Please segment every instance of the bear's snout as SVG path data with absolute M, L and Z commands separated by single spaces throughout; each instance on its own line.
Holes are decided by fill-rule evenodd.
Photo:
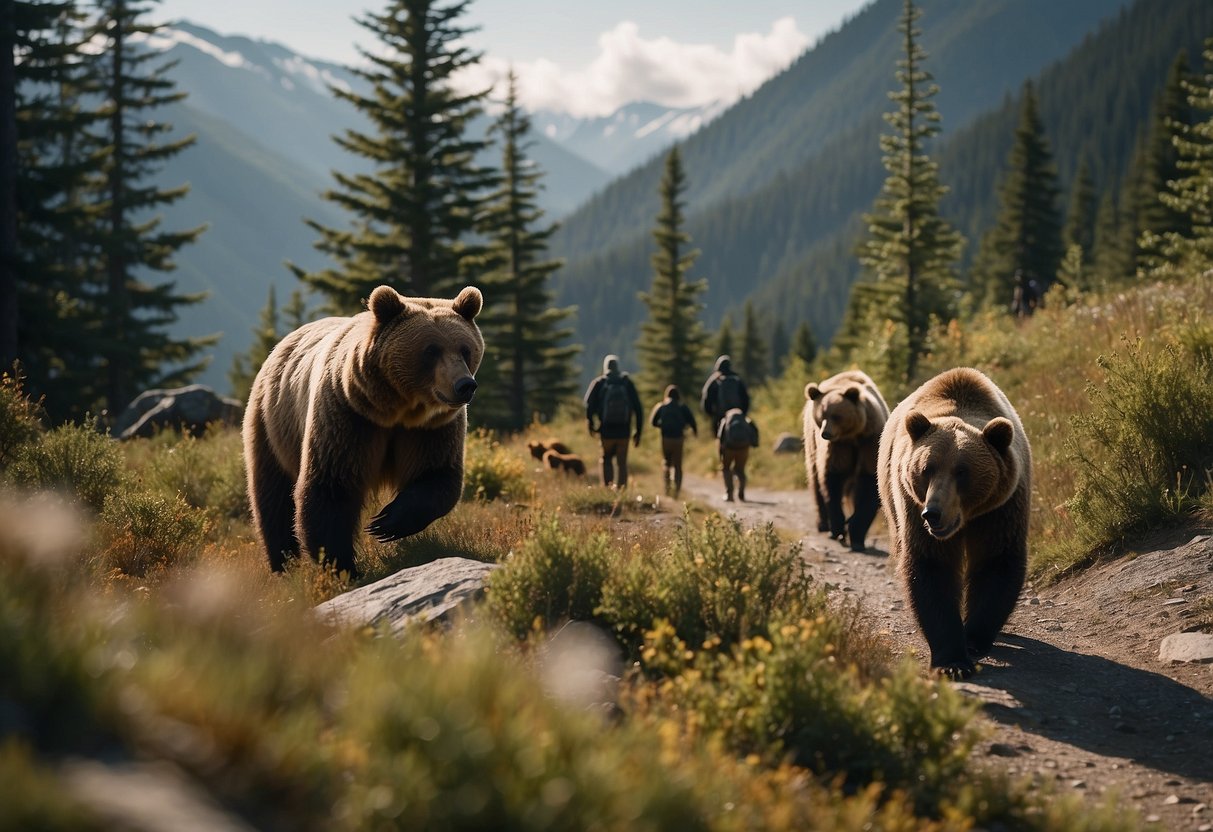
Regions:
M 942 523 L 942 512 L 937 506 L 928 506 L 921 511 L 921 516 L 932 530 L 939 530 Z
M 453 391 L 456 399 L 460 402 L 466 404 L 471 402 L 477 389 L 477 383 L 473 377 L 469 376 L 465 376 L 457 381 L 454 385 Z

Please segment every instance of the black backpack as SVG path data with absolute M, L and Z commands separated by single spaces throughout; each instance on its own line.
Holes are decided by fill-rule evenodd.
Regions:
M 744 413 L 738 409 L 729 416 L 724 429 L 724 438 L 726 447 L 733 449 L 738 449 L 751 446 L 753 438 L 750 424 Z
M 663 435 L 674 436 L 681 436 L 686 426 L 686 420 L 683 413 L 683 405 L 679 402 L 670 402 L 663 405 L 659 413 L 660 427 Z
M 626 428 L 629 424 L 631 410 L 626 381 L 622 378 L 612 379 L 608 377 L 604 385 L 601 415 L 601 422 L 603 426 L 617 427 L 622 426 Z
M 742 390 L 742 380 L 735 374 L 727 374 L 722 376 L 719 382 L 717 394 L 718 406 L 718 412 L 722 414 L 731 409 L 743 407 Z

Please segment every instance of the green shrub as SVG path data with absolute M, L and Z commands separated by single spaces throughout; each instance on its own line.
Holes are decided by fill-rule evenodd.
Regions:
M 526 466 L 518 456 L 504 447 L 488 431 L 478 430 L 467 435 L 464 469 L 464 487 L 463 500 L 494 500 L 500 498 L 518 499 L 529 493 L 530 489 Z
M 191 506 L 179 494 L 169 498 L 146 492 L 134 492 L 129 494 L 115 495 L 106 500 L 100 519 L 100 534 L 104 541 L 100 562 L 107 572 L 115 569 L 132 576 L 145 576 L 154 568 L 178 565 L 198 552 L 203 545 L 208 523 L 205 511 Z
M 99 510 L 109 496 L 120 490 L 125 478 L 123 454 L 116 441 L 87 427 L 72 425 L 64 425 L 47 433 L 40 442 L 27 444 L 20 448 L 10 471 L 12 482 L 21 487 L 39 490 L 55 490 L 73 495 L 91 508 Z
M 544 628 L 563 620 L 588 620 L 594 618 L 601 599 L 611 557 L 609 540 L 600 534 L 579 540 L 562 529 L 555 520 L 539 526 L 532 537 L 495 572 L 491 575 L 487 585 L 488 605 L 492 617 L 520 639 L 533 631 L 537 622 Z
M 145 488 L 169 498 L 179 495 L 191 506 L 205 510 L 215 520 L 226 520 L 247 516 L 248 504 L 242 449 L 242 438 L 238 430 L 210 430 L 202 439 L 165 432 L 151 440 L 138 440 L 147 443 L 148 455 L 144 464 L 143 483 Z
M 39 416 L 41 408 L 24 392 L 20 377 L 5 373 L 0 376 L 0 471 L 6 469 L 18 455 L 22 448 L 34 442 L 42 428 Z
M 628 560 L 615 566 L 604 589 L 601 613 L 633 652 L 637 651 L 646 631 L 662 620 L 670 622 L 678 638 L 697 646 L 711 637 L 727 647 L 753 635 L 765 635 L 772 616 L 778 611 L 793 615 L 819 608 L 825 601 L 814 589 L 798 545 L 784 545 L 771 525 L 758 529 L 744 529 L 738 521 L 710 516 L 698 527 L 686 517 L 670 548 L 650 553 L 636 553 Z
M 1098 359 L 1106 377 L 1102 384 L 1087 387 L 1092 409 L 1073 418 L 1074 435 L 1067 448 L 1080 469 L 1079 489 L 1068 505 L 1078 530 L 1080 544 L 1088 550 L 1104 547 L 1156 523 L 1189 513 L 1208 489 L 1213 460 L 1213 364 L 1182 345 L 1164 344 L 1151 350 L 1138 341 L 1125 342 L 1123 351 Z

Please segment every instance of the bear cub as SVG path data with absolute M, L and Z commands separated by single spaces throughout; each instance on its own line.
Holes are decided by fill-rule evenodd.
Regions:
M 986 376 L 973 368 L 958 368 L 944 372 L 923 384 L 891 413 L 880 440 L 879 489 L 893 544 L 893 553 L 915 617 L 928 644 L 932 672 L 953 679 L 965 679 L 976 670 L 975 660 L 987 654 L 1014 608 L 1025 580 L 1030 499 L 1031 451 L 1021 421 L 1005 394 Z
M 806 403 L 803 414 L 804 442 L 807 480 L 816 502 L 819 530 L 838 540 L 847 539 L 852 551 L 865 552 L 865 537 L 879 508 L 876 470 L 879 440 L 889 413 L 887 405 L 875 383 L 864 372 L 853 370 L 837 374 L 820 383 L 809 383 L 805 389 Z M 849 499 L 853 512 L 848 518 L 844 504 Z
M 254 379 L 243 427 L 246 473 L 254 522 L 273 571 L 283 571 L 287 560 L 302 551 L 356 578 L 354 542 L 364 503 L 375 492 L 390 488 L 396 496 L 370 521 L 368 532 L 386 542 L 415 534 L 454 508 L 462 493 L 467 406 L 476 391 L 475 375 L 485 348 L 475 320 L 484 303 L 479 289 L 465 287 L 454 300 L 404 297 L 388 286 L 378 286 L 370 295 L 367 310 L 351 317 L 331 317 L 309 323 L 287 335 L 272 351 Z

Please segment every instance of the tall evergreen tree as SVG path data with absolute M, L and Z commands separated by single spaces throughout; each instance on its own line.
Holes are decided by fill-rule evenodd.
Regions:
M 768 376 L 769 353 L 767 344 L 762 332 L 762 326 L 758 320 L 751 301 L 747 300 L 744 310 L 739 354 L 736 358 L 735 368 L 740 370 L 743 377 L 751 384 L 762 384 Z
M 1186 78 L 1181 81 L 1192 116 L 1190 125 L 1178 120 L 1171 121 L 1172 139 L 1176 152 L 1177 175 L 1159 196 L 1163 205 L 1181 218 L 1180 228 L 1163 232 L 1151 244 L 1157 255 L 1155 271 L 1165 272 L 1178 265 L 1196 269 L 1207 269 L 1213 262 L 1213 36 L 1205 41 L 1203 52 L 1204 71 L 1200 76 Z
M 706 290 L 706 280 L 690 281 L 686 275 L 699 252 L 687 248 L 690 238 L 685 230 L 684 195 L 687 186 L 679 149 L 676 145 L 668 153 L 659 190 L 661 206 L 653 233 L 657 249 L 651 258 L 655 274 L 650 290 L 639 294 L 648 309 L 649 317 L 642 325 L 636 346 L 640 363 L 642 391 L 649 398 L 658 398 L 667 384 L 674 383 L 683 391 L 696 390 L 701 380 L 701 366 L 708 337 L 700 319 L 702 304 L 698 297 Z
M 354 70 L 369 86 L 367 93 L 334 87 L 334 94 L 353 105 L 372 126 L 369 132 L 350 129 L 336 140 L 341 147 L 371 162 L 372 170 L 357 174 L 333 173 L 338 187 L 324 195 L 353 214 L 352 228 L 338 229 L 307 221 L 320 236 L 315 246 L 335 261 L 337 266 L 313 274 L 291 265 L 295 274 L 328 297 L 332 312 L 353 313 L 376 286 L 387 282 L 409 296 L 453 296 L 474 266 L 481 265 L 482 249 L 469 241 L 480 226 L 487 192 L 496 182 L 492 171 L 477 164 L 475 156 L 487 147 L 487 142 L 467 137 L 468 123 L 480 115 L 488 90 L 467 94 L 455 90 L 451 78 L 477 63 L 482 55 L 468 47 L 466 37 L 473 30 L 458 24 L 470 0 L 442 4 L 433 0 L 391 0 L 382 14 L 368 13 L 356 21 L 376 36 L 386 49 L 361 51 L 368 68 Z
M 170 272 L 176 267 L 172 257 L 182 247 L 196 240 L 205 227 L 176 231 L 161 230 L 161 216 L 151 213 L 186 196 L 189 184 L 164 189 L 145 182 L 161 170 L 163 163 L 194 143 L 196 137 L 168 138 L 172 125 L 154 119 L 152 111 L 183 99 L 187 93 L 176 91 L 168 74 L 175 62 L 151 66 L 157 53 L 136 47 L 136 39 L 154 34 L 161 26 L 141 22 L 151 6 L 139 0 L 100 0 L 94 38 L 106 44 L 99 70 L 106 126 L 99 139 L 108 151 L 97 188 L 104 214 L 99 235 L 102 274 L 106 277 L 103 305 L 107 322 L 101 349 L 105 371 L 105 398 L 112 412 L 127 405 L 135 392 L 147 386 L 184 383 L 206 365 L 197 355 L 216 338 L 173 339 L 163 329 L 176 320 L 179 307 L 201 301 L 205 296 L 176 293 L 173 283 L 148 284 L 142 278 L 149 272 Z
M 1166 82 L 1156 101 L 1145 150 L 1145 156 L 1137 190 L 1138 215 L 1137 230 L 1149 240 L 1161 237 L 1163 233 L 1173 232 L 1182 236 L 1191 233 L 1190 217 L 1184 212 L 1177 210 L 1163 201 L 1160 196 L 1168 187 L 1168 183 L 1181 178 L 1178 150 L 1172 137 L 1187 130 L 1191 124 L 1192 112 L 1183 86 L 1189 72 L 1186 54 L 1180 51 L 1171 67 Z M 1151 259 L 1148 253 L 1140 265 L 1148 265 Z
M 1096 217 L 1094 240 L 1095 253 L 1092 259 L 1092 269 L 1093 283 L 1101 288 L 1124 278 L 1126 271 L 1126 253 L 1122 251 L 1123 239 L 1122 226 L 1119 202 L 1119 189 L 1110 186 L 1101 196 Z
M 777 318 L 771 333 L 770 348 L 770 377 L 777 377 L 781 375 L 785 366 L 791 347 L 791 342 L 784 324 L 782 320 Z
M 1085 265 L 1090 265 L 1093 258 L 1096 221 L 1097 196 L 1088 161 L 1085 156 L 1080 163 L 1071 191 L 1065 226 L 1063 233 L 1063 242 L 1067 251 L 1076 245 L 1081 252 L 1082 260 Z
M 888 94 L 896 107 L 884 116 L 892 131 L 881 136 L 880 143 L 888 176 L 870 214 L 865 215 L 869 235 L 859 246 L 859 259 L 871 279 L 853 290 L 842 342 L 856 344 L 887 319 L 903 332 L 906 346 L 904 356 L 887 355 L 890 373 L 907 381 L 915 377 L 919 358 L 927 351 L 927 334 L 933 317 L 947 319 L 954 314 L 956 296 L 954 267 L 964 240 L 939 214 L 939 202 L 948 190 L 939 181 L 937 164 L 926 153 L 927 142 L 940 131 L 940 117 L 932 100 L 939 89 L 923 66 L 927 56 L 919 43 L 920 31 L 915 24 L 922 14 L 912 0 L 905 0 L 898 28 L 902 36 L 903 57 L 898 60 L 895 77 L 902 87 Z
M 791 350 L 791 354 L 801 359 L 806 364 L 812 364 L 817 355 L 818 347 L 810 327 L 807 322 L 802 321 L 793 333 Z
M 490 203 L 485 224 L 492 239 L 488 255 L 494 268 L 483 278 L 487 305 L 479 320 L 487 346 L 487 364 L 499 399 L 476 412 L 491 425 L 517 430 L 524 428 L 535 414 L 546 420 L 554 416 L 560 403 L 575 391 L 576 379 L 573 363 L 579 347 L 567 343 L 573 332 L 566 324 L 575 310 L 553 307 L 549 280 L 562 261 L 545 259 L 549 239 L 556 229 L 554 224 L 540 226 L 544 213 L 537 203 L 542 173 L 527 156 L 531 120 L 517 103 L 516 75 L 510 70 L 505 107 L 489 132 L 500 137 L 502 148 L 501 182 Z
M 1000 211 L 996 224 L 983 240 L 975 269 L 979 274 L 987 303 L 998 305 L 1010 302 L 1017 286 L 1026 293 L 1034 280 L 1037 293 L 1043 293 L 1054 280 L 1063 254 L 1061 234 L 1062 224 L 1056 204 L 1059 192 L 1057 176 L 1039 112 L 1034 87 L 1029 83 L 1024 86 L 1019 120 L 1004 177 L 999 187 Z
M 258 323 L 253 329 L 254 340 L 248 351 L 234 356 L 232 365 L 228 372 L 228 379 L 231 386 L 231 395 L 243 401 L 248 399 L 253 381 L 260 368 L 281 337 L 275 287 L 271 284 L 268 290 L 266 306 L 261 311 Z
M 5 0 L 0 3 L 0 367 L 9 368 L 18 356 L 18 330 L 19 318 L 17 240 L 17 190 L 18 164 L 16 114 L 16 57 L 17 35 L 16 2 Z
M 716 356 L 725 355 L 732 356 L 735 348 L 735 343 L 731 319 L 728 315 L 723 318 L 714 340 L 714 352 Z

